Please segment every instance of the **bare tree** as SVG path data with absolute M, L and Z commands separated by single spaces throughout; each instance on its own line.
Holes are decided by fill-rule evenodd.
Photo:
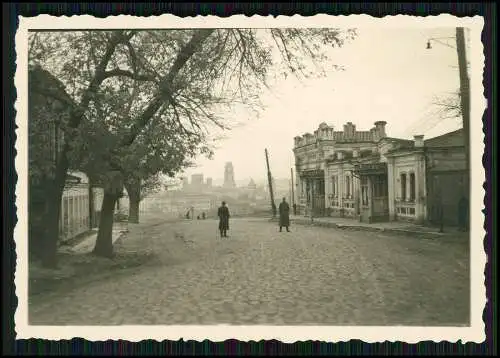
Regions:
M 461 95 L 459 89 L 455 92 L 442 96 L 434 96 L 432 103 L 437 112 L 438 117 L 441 119 L 446 119 L 455 118 L 461 121 L 462 119 L 461 99 Z

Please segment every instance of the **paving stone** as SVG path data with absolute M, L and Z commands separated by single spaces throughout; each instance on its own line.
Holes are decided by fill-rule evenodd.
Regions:
M 215 238 L 216 221 L 209 220 L 192 225 L 172 222 L 154 226 L 154 235 L 148 236 L 148 228 L 144 229 L 142 243 L 158 254 L 158 265 L 134 268 L 134 276 L 119 276 L 88 284 L 68 292 L 31 299 L 29 310 L 31 324 L 63 325 L 170 324 L 302 324 L 337 325 L 349 324 L 366 325 L 389 324 L 433 325 L 468 323 L 469 302 L 468 255 L 463 246 L 434 241 L 407 239 L 393 235 L 374 234 L 363 231 L 347 231 L 309 226 L 298 226 L 290 233 L 278 233 L 275 222 L 235 219 L 232 223 L 231 237 L 227 239 Z M 192 241 L 189 248 L 174 237 L 174 231 Z M 126 239 L 121 245 L 128 246 Z M 177 262 L 172 266 L 172 257 Z

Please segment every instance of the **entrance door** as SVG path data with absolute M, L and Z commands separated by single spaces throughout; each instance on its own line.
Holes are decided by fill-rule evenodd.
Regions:
M 388 220 L 389 216 L 388 199 L 388 184 L 386 175 L 380 174 L 375 175 L 365 176 L 361 176 L 360 187 L 361 191 L 360 210 L 360 221 L 372 223 L 370 222 L 384 221 Z
M 369 222 L 371 214 L 370 205 L 369 180 L 367 176 L 362 176 L 360 179 L 360 190 L 361 194 L 360 203 L 360 220 L 364 222 Z
M 323 216 L 325 213 L 325 196 L 324 179 L 313 178 L 315 179 L 311 179 L 310 186 L 310 190 L 309 194 L 310 196 L 308 201 L 308 205 L 312 210 L 314 215 L 319 216 Z
M 384 221 L 388 220 L 389 213 L 388 200 L 388 184 L 386 175 L 381 174 L 379 175 L 372 176 L 372 221 Z
M 466 173 L 461 171 L 457 171 L 455 172 L 447 172 L 429 173 L 427 183 L 427 200 L 428 220 L 433 224 L 440 224 L 441 220 L 443 220 L 443 225 L 458 225 L 458 204 L 461 197 L 466 192 L 462 186 L 466 179 Z

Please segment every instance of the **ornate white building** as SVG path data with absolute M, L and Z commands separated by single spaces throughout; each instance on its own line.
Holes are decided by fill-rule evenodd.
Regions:
M 468 197 L 468 193 L 463 184 L 468 173 L 465 172 L 465 156 L 462 130 L 457 131 L 424 141 L 423 135 L 416 135 L 413 140 L 407 140 L 387 137 L 385 127 L 387 122 L 379 121 L 368 131 L 356 131 L 355 125 L 349 122 L 344 125 L 343 131 L 335 131 L 332 126 L 322 123 L 314 133 L 295 137 L 294 150 L 296 166 L 296 191 L 298 207 L 301 213 L 310 214 L 311 209 L 315 215 L 327 215 L 353 218 L 366 222 L 394 220 L 409 220 L 418 222 L 437 221 L 437 207 L 445 211 L 445 222 L 452 224 L 456 223 L 458 200 L 463 196 Z

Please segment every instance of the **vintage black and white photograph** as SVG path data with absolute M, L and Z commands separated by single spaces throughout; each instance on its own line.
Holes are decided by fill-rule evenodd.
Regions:
M 162 19 L 131 17 L 98 19 L 90 16 L 21 18 L 16 40 L 17 56 L 17 208 L 16 328 L 21 336 L 41 338 L 138 339 L 221 338 L 332 339 L 343 337 L 370 340 L 448 340 L 481 341 L 485 334 L 481 313 L 485 305 L 483 230 L 484 171 L 481 160 L 484 149 L 481 117 L 485 108 L 482 85 L 483 57 L 481 39 L 482 19 L 447 16 L 371 18 L 367 16 L 290 18 L 282 17 L 179 18 L 167 15 Z

